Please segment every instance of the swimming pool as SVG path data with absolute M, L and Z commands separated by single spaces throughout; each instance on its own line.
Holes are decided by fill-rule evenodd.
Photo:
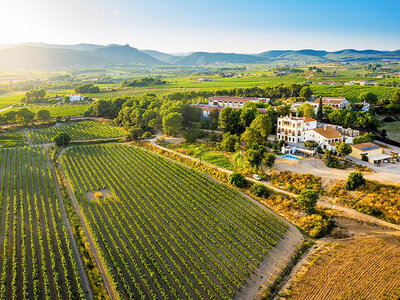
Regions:
M 287 154 L 280 157 L 282 158 L 291 160 L 295 160 L 300 159 L 300 157 L 289 154 Z

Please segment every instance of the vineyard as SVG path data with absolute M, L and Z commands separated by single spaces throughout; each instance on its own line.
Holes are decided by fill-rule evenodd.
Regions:
M 54 189 L 54 184 L 47 164 L 43 148 L 35 147 L 24 147 L 22 148 L 0 149 L 0 159 L 1 163 L 0 176 L 1 187 L 0 205 L 1 209 L 0 244 L 0 299 L 80 299 L 84 298 L 79 276 L 67 232 L 61 218 L 59 202 Z
M 400 295 L 400 240 L 398 236 L 393 236 L 389 237 L 379 238 L 374 237 L 362 238 L 356 240 L 344 241 L 334 244 L 329 249 L 324 249 L 313 258 L 310 266 L 296 278 L 294 286 L 290 290 L 285 293 L 290 296 L 284 298 L 296 299 L 399 299 Z
M 232 189 L 214 182 L 204 175 L 169 161 L 144 150 L 117 144 L 68 147 L 60 159 L 61 165 L 73 187 L 74 192 L 89 228 L 119 297 L 133 299 L 195 299 L 231 299 L 243 286 L 248 278 L 266 256 L 271 248 L 276 245 L 286 230 L 287 225 Z
M 110 125 L 103 124 L 99 122 L 93 121 L 81 121 L 62 125 L 45 128 L 27 130 L 27 134 L 29 138 L 33 144 L 39 144 L 48 143 L 52 142 L 56 134 L 60 132 L 65 132 L 69 134 L 72 140 L 86 140 L 95 139 L 114 138 L 123 136 L 124 134 L 123 130 Z
M 0 134 L 0 148 L 3 147 L 10 147 L 23 146 L 25 143 L 25 139 L 24 135 L 20 132 L 15 131 L 17 132 L 12 132 L 8 133 Z

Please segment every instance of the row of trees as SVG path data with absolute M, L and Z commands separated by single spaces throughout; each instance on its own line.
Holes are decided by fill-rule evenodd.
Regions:
M 47 102 L 47 98 L 45 98 L 47 93 L 48 92 L 44 89 L 31 89 L 25 93 L 25 96 L 21 98 L 21 102 L 29 104 L 38 103 L 43 103 Z
M 11 110 L 2 115 L 0 115 L 0 124 L 4 124 L 17 123 L 23 125 L 29 125 L 33 123 L 35 119 L 41 122 L 47 122 L 51 120 L 51 116 L 49 111 L 47 110 L 39 110 L 36 114 L 26 108 L 23 108 L 17 111 Z
M 146 77 L 148 78 L 144 78 L 129 80 L 125 80 L 121 82 L 121 85 L 124 86 L 128 86 L 137 87 L 146 86 L 159 85 L 166 84 L 167 82 L 167 81 L 150 77 Z
M 76 93 L 96 93 L 100 92 L 100 88 L 99 87 L 94 85 L 90 83 L 86 84 L 84 84 L 76 86 L 75 87 L 74 89 Z

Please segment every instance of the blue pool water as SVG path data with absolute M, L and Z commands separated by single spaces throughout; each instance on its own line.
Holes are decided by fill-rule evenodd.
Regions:
M 295 160 L 300 159 L 300 157 L 289 154 L 287 154 L 280 157 L 282 158 L 291 160 Z

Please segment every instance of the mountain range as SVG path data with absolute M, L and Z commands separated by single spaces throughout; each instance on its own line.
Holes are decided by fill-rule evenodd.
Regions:
M 400 61 L 400 50 L 393 51 L 363 50 L 346 49 L 332 52 L 308 49 L 302 50 L 273 50 L 255 54 L 196 52 L 185 55 L 174 55 L 152 50 L 139 50 L 128 45 L 118 45 L 114 44 L 108 45 L 80 44 L 74 45 L 61 45 L 38 43 L 25 43 L 17 45 L 0 45 L 0 68 L 4 69 L 15 68 L 56 68 L 87 67 L 99 65 L 106 66 L 120 65 L 143 66 L 160 66 L 164 65 L 185 66 L 202 66 L 236 64 L 298 64 L 296 65 L 335 62 L 353 62 L 358 63 L 392 61 Z

